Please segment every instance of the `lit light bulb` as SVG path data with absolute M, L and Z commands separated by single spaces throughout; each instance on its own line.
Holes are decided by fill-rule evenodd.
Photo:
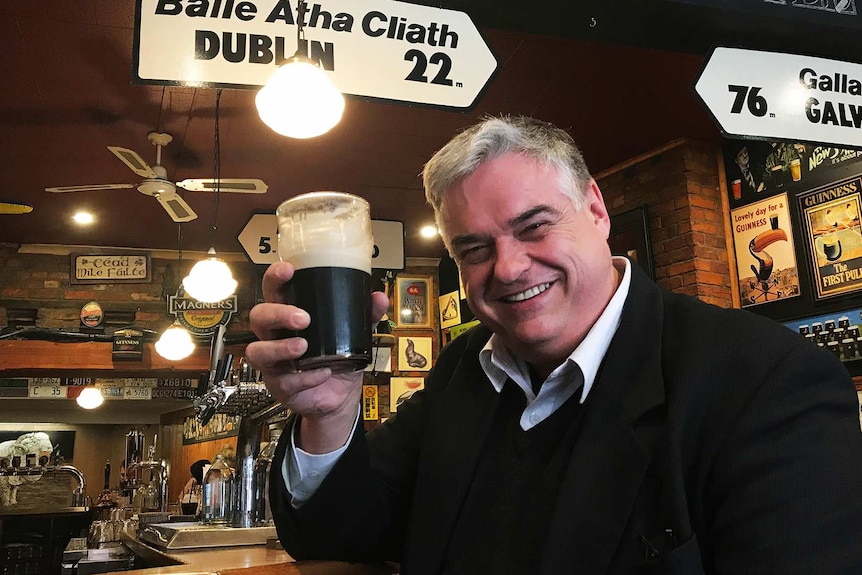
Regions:
M 212 303 L 224 300 L 232 295 L 237 287 L 237 282 L 233 277 L 230 269 L 224 261 L 219 258 L 215 257 L 216 251 L 211 247 L 208 253 L 211 257 L 197 262 L 183 280 L 183 288 L 187 295 L 202 302 Z
M 81 392 L 76 399 L 78 405 L 85 409 L 94 409 L 100 406 L 104 402 L 104 398 L 100 390 L 95 387 L 87 387 L 81 391 Z
M 261 120 L 274 131 L 282 135 L 295 138 L 310 138 L 318 136 L 328 131 L 340 121 L 345 105 L 343 96 L 334 86 L 327 75 L 313 60 L 301 55 L 295 55 L 278 68 L 266 84 L 257 93 L 255 103 Z
M 173 361 L 181 360 L 189 356 L 194 351 L 195 346 L 189 333 L 177 323 L 175 323 L 167 329 L 155 343 L 155 348 L 157 353 L 164 358 Z

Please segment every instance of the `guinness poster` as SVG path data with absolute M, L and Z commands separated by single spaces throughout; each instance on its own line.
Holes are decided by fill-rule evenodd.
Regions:
M 862 226 L 860 222 L 860 193 L 862 189 L 862 175 L 823 186 L 798 196 L 804 229 L 804 234 L 812 270 L 812 282 L 816 298 L 821 299 L 859 291 L 862 287 Z
M 782 194 L 732 210 L 731 216 L 742 307 L 746 307 L 800 295 L 799 278 L 791 228 L 787 194 Z

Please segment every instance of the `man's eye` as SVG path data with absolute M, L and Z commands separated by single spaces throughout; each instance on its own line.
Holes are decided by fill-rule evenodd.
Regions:
M 488 246 L 474 246 L 469 248 L 468 248 L 461 251 L 459 256 L 462 261 L 469 263 L 477 263 L 482 261 L 487 257 L 489 249 Z
M 547 229 L 548 225 L 548 221 L 537 221 L 539 222 L 534 222 L 524 227 L 521 231 L 522 236 L 530 237 L 542 234 Z

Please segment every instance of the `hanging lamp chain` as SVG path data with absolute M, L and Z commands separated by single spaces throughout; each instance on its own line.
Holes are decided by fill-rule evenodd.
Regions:
M 221 171 L 220 150 L 220 101 L 222 90 L 219 88 L 216 92 L 215 107 L 214 145 L 213 160 L 213 176 L 215 187 L 215 193 L 214 206 L 211 227 L 211 236 L 210 247 L 214 248 L 216 238 L 217 224 L 217 218 L 220 201 L 220 175 Z
M 307 45 L 305 40 L 304 23 L 306 4 L 305 0 L 299 0 L 297 7 L 297 17 L 296 21 L 297 27 L 297 55 L 308 56 Z

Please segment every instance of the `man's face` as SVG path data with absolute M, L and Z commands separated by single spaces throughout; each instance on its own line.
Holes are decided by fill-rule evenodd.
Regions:
M 441 220 L 444 238 L 459 266 L 470 308 L 481 321 L 498 335 L 511 350 L 532 364 L 555 366 L 573 351 L 603 310 L 616 288 L 616 275 L 612 266 L 607 241 L 610 223 L 599 189 L 592 183 L 583 209 L 575 210 L 569 197 L 562 194 L 556 171 L 545 172 L 541 164 L 522 155 L 511 153 L 487 162 L 444 194 Z
M 737 154 L 736 158 L 736 162 L 740 168 L 747 168 L 749 164 L 749 154 L 747 150 L 747 147 L 743 147 Z

